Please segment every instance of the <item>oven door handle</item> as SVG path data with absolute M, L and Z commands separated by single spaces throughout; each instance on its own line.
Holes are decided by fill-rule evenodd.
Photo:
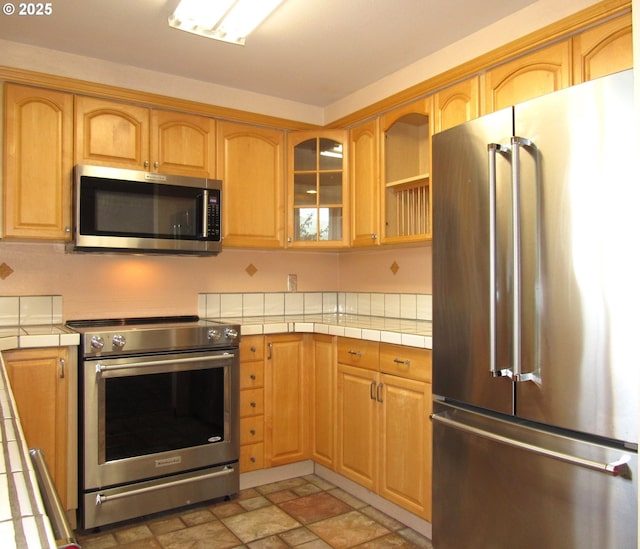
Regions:
M 121 370 L 130 370 L 136 368 L 145 368 L 159 366 L 182 364 L 191 364 L 199 362 L 224 361 L 231 359 L 235 357 L 234 353 L 225 352 L 223 354 L 211 356 L 204 356 L 181 358 L 177 358 L 158 360 L 148 360 L 140 362 L 132 362 L 113 364 L 107 364 L 100 362 L 96 363 L 95 370 L 97 374 L 105 374 L 109 372 Z M 172 371 L 177 371 L 191 369 L 205 369 L 209 367 L 204 365 L 199 368 L 188 367 L 182 368 L 177 368 Z

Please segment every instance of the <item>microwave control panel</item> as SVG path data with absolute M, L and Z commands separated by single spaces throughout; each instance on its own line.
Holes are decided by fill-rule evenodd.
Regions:
M 209 201 L 207 209 L 208 215 L 208 234 L 206 235 L 208 239 L 220 240 L 221 230 L 221 222 L 220 199 L 220 191 L 216 190 L 209 190 Z

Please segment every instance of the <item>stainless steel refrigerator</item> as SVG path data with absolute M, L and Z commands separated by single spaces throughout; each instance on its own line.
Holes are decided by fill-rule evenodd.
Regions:
M 433 139 L 433 393 L 433 541 L 435 549 L 496 548 L 591 548 L 606 549 L 637 548 L 637 461 L 640 336 L 637 305 L 640 282 L 636 271 L 639 232 L 630 230 L 634 217 L 639 217 L 637 155 L 633 137 L 633 73 L 626 71 L 526 102 L 436 134 Z

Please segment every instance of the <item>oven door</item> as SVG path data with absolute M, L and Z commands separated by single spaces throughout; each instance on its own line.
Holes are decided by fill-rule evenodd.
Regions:
M 83 361 L 83 488 L 90 490 L 164 476 L 237 461 L 239 454 L 239 367 L 237 350 L 186 352 L 138 357 L 99 358 Z

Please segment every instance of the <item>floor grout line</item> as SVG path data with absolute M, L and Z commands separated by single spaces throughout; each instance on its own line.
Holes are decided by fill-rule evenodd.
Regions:
M 305 549 L 318 549 L 327 548 L 350 549 L 361 546 L 371 549 L 387 547 L 433 549 L 430 541 L 408 527 L 341 489 L 312 474 L 243 490 L 230 500 L 214 500 L 103 528 L 96 532 L 75 532 L 82 549 L 179 549 L 183 547 L 203 547 L 219 549 L 276 549 L 294 547 Z

